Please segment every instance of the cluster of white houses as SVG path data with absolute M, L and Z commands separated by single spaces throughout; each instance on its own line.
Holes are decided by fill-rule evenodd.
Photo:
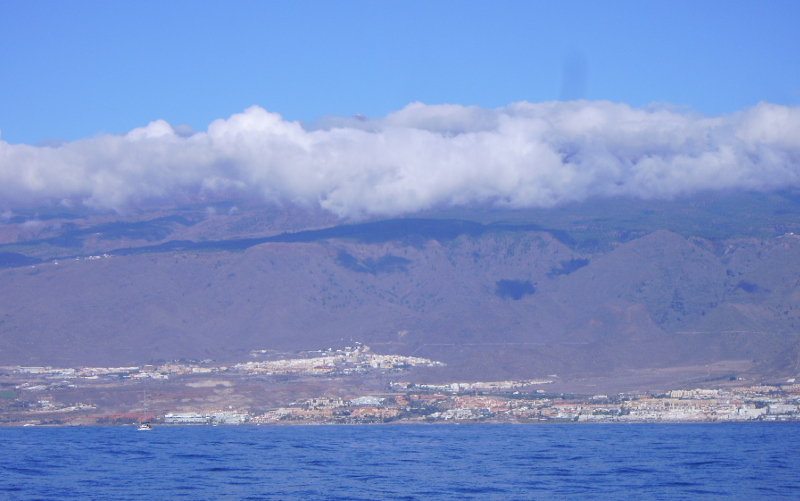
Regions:
M 515 394 L 499 395 L 423 393 L 409 392 L 405 395 L 367 396 L 347 400 L 323 397 L 302 400 L 289 405 L 258 414 L 253 414 L 231 410 L 200 413 L 173 413 L 165 415 L 164 422 L 171 424 L 232 424 L 351 423 L 403 421 L 414 422 L 458 421 L 563 422 L 643 422 L 784 421 L 800 419 L 800 385 L 787 385 L 779 387 L 745 387 L 732 390 L 701 389 L 672 391 L 660 396 L 645 395 L 633 396 L 624 394 L 611 398 L 605 395 L 596 395 L 587 399 L 537 398 Z
M 354 347 L 347 347 L 343 350 L 332 350 L 313 352 L 300 352 L 301 357 L 261 361 L 252 361 L 226 366 L 213 365 L 211 360 L 197 361 L 175 361 L 154 365 L 122 367 L 92 367 L 70 368 L 38 367 L 6 367 L 5 369 L 21 374 L 44 377 L 96 379 L 103 376 L 110 376 L 128 379 L 168 379 L 172 375 L 176 376 L 196 374 L 225 373 L 241 373 L 253 375 L 291 374 L 300 375 L 325 375 L 359 373 L 374 370 L 387 370 L 396 371 L 418 366 L 432 367 L 445 366 L 442 362 L 411 356 L 373 354 L 368 346 L 358 344 Z M 252 352 L 256 356 L 266 350 Z

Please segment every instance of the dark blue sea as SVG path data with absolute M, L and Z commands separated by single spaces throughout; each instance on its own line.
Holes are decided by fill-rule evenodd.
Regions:
M 800 423 L 744 423 L 740 424 L 452 425 L 237 427 L 158 427 L 146 433 L 132 427 L 44 428 L 0 428 L 0 499 L 7 500 L 407 500 L 651 499 L 800 499 Z

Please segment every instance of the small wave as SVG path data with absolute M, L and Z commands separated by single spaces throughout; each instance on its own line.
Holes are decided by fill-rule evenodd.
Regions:
M 200 469 L 200 471 L 211 472 L 228 472 L 245 471 L 247 470 L 242 468 L 226 467 L 208 467 L 210 468 L 206 468 Z
M 173 456 L 177 458 L 188 459 L 203 459 L 216 460 L 220 458 L 217 456 L 207 454 L 187 453 L 184 454 L 180 453 Z
M 704 495 L 723 496 L 728 496 L 732 493 L 725 491 L 719 491 L 704 489 L 688 489 L 684 491 L 692 494 Z
M 507 492 L 507 489 L 495 487 L 488 486 L 474 487 L 468 487 L 457 487 L 453 488 L 453 491 L 461 493 L 478 494 L 501 493 Z
M 670 487 L 674 486 L 675 487 L 691 487 L 700 485 L 699 483 L 693 482 L 676 481 L 672 481 L 670 482 L 665 482 L 661 485 Z
M 4 470 L 15 473 L 28 476 L 46 476 L 50 473 L 42 469 L 34 468 L 30 468 L 7 466 L 3 466 Z
M 710 465 L 717 464 L 717 461 L 696 461 L 692 462 L 687 462 L 683 463 L 684 465 L 694 467 Z
M 620 474 L 634 474 L 649 473 L 653 473 L 657 471 L 651 468 L 631 466 L 624 466 L 626 467 L 621 467 L 614 470 L 615 473 Z

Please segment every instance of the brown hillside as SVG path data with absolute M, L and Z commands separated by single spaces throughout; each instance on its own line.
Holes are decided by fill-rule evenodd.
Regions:
M 365 243 L 356 240 L 328 239 L 316 242 L 264 243 L 240 251 L 158 252 L 93 259 L 70 259 L 0 270 L 0 363 L 49 366 L 138 364 L 152 359 L 199 358 L 242 360 L 250 349 L 298 350 L 337 347 L 359 340 L 377 351 L 411 354 L 442 360 L 449 366 L 436 377 L 468 379 L 606 374 L 632 369 L 740 359 L 757 360 L 764 373 L 788 370 L 796 358 L 800 309 L 800 240 L 790 236 L 768 240 L 736 239 L 712 243 L 659 230 L 602 252 L 578 253 L 545 231 L 503 231 L 455 238 Z

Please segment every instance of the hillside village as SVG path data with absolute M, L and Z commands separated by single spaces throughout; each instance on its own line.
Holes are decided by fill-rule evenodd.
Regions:
M 418 357 L 395 355 L 384 355 L 372 353 L 369 347 L 356 342 L 356 346 L 338 350 L 303 351 L 298 353 L 298 358 L 252 361 L 230 365 L 215 365 L 212 360 L 180 360 L 142 366 L 120 367 L 92 367 L 70 368 L 38 367 L 7 367 L 3 368 L 17 373 L 54 378 L 71 378 L 96 379 L 101 376 L 115 376 L 126 379 L 168 379 L 172 376 L 178 376 L 190 374 L 229 373 L 273 375 L 280 374 L 324 375 L 361 373 L 373 370 L 400 370 L 411 367 L 420 366 L 434 367 L 445 365 L 440 362 Z M 254 357 L 269 354 L 269 350 L 253 350 L 250 355 Z
M 673 422 L 778 421 L 800 420 L 800 386 L 792 378 L 778 384 L 713 388 L 678 389 L 659 394 L 633 393 L 581 395 L 548 393 L 552 379 L 438 383 L 432 384 L 406 382 L 397 380 L 414 368 L 434 368 L 444 366 L 441 362 L 418 357 L 375 354 L 365 345 L 301 353 L 292 358 L 278 358 L 266 350 L 254 350 L 250 361 L 220 366 L 209 360 L 182 360 L 136 367 L 4 367 L 0 373 L 0 425 L 105 425 L 136 423 L 143 420 L 166 425 L 189 424 L 232 425 L 424 423 L 451 422 L 492 423 L 597 422 Z M 243 401 L 239 393 L 250 392 L 267 395 L 269 390 L 253 391 L 253 381 L 279 385 L 276 393 L 291 387 L 304 396 L 286 401 Z M 357 395 L 343 395 L 343 389 L 357 381 L 372 383 Z M 101 396 L 128 393 L 134 400 L 112 405 Z M 140 400 L 149 393 L 151 407 L 147 409 Z M 85 399 L 68 401 L 66 395 Z

